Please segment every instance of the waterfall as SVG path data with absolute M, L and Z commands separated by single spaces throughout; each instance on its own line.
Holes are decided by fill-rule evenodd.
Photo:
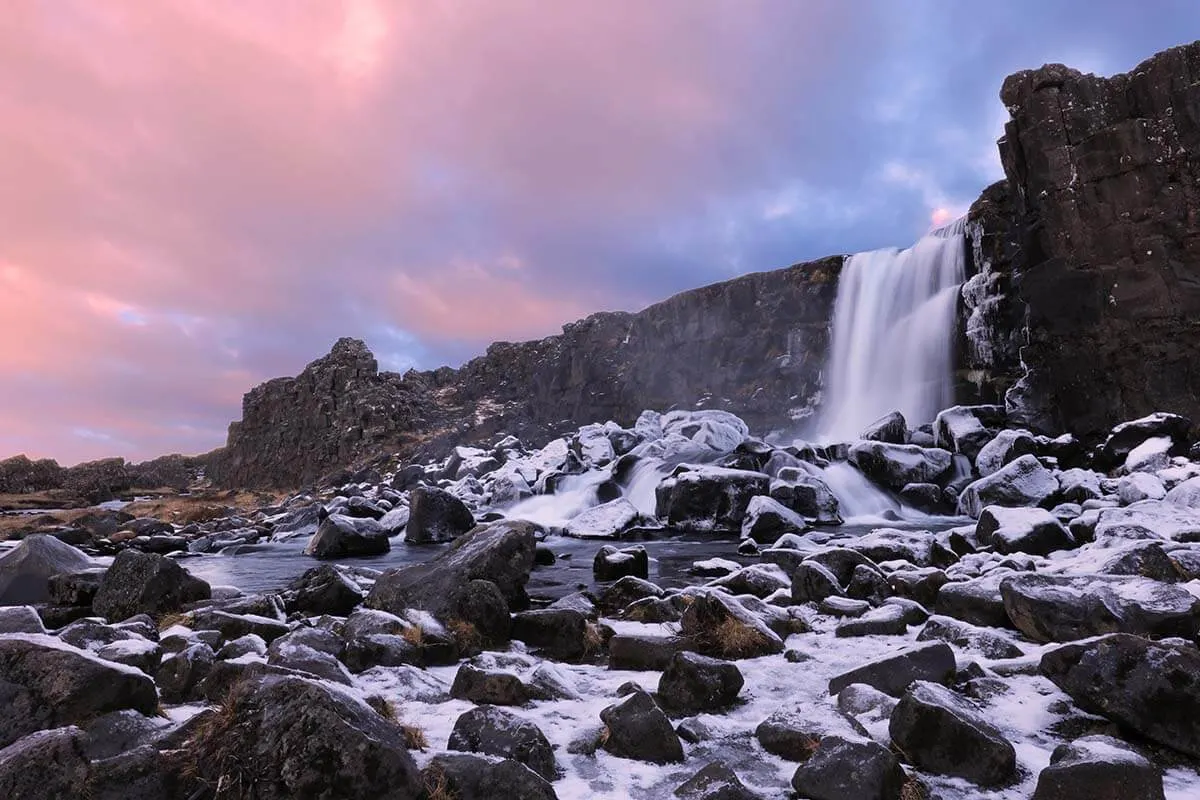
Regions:
M 957 297 L 965 275 L 965 218 L 926 235 L 907 250 L 886 249 L 850 255 L 842 269 L 834 310 L 829 379 L 818 426 L 822 439 L 846 441 L 857 438 L 864 427 L 895 409 L 903 413 L 910 426 L 931 422 L 937 412 L 953 403 L 952 365 Z

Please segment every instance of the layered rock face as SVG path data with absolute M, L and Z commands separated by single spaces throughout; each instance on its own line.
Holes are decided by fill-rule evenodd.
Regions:
M 1056 64 L 1011 75 L 1000 93 L 1011 117 L 1000 145 L 1007 183 L 988 190 L 971 211 L 974 249 L 982 278 L 974 279 L 976 293 L 964 293 L 975 343 L 966 347 L 964 367 L 975 370 L 978 381 L 1001 390 L 1020 370 L 1016 347 L 1028 371 L 1009 392 L 1010 410 L 1019 412 L 1031 426 L 1065 429 L 1087 438 L 1105 429 L 1116 419 L 1137 417 L 1164 407 L 1195 418 L 1200 410 L 1200 376 L 1193 367 L 1200 358 L 1200 67 L 1200 41 L 1160 53 L 1126 74 L 1101 79 Z M 1024 332 L 1014 327 L 1023 315 L 1028 323 Z
M 842 257 L 833 257 L 772 272 L 753 274 L 678 295 L 637 313 L 600 313 L 566 326 L 562 334 L 534 342 L 493 344 L 484 355 L 458 369 L 398 375 L 381 371 L 363 342 L 342 338 L 329 355 L 310 364 L 298 377 L 277 379 L 258 386 L 243 398 L 243 420 L 231 424 L 227 449 L 215 455 L 208 474 L 220 483 L 241 486 L 298 486 L 360 460 L 384 453 L 416 454 L 504 432 L 536 440 L 557 431 L 608 418 L 629 425 L 644 408 L 700 405 L 731 410 L 758 427 L 770 427 L 786 422 L 790 414 L 800 414 L 817 398 Z

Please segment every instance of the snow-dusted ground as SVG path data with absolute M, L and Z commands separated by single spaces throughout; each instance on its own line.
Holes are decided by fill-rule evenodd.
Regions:
M 746 680 L 738 704 L 726 713 L 695 716 L 708 736 L 701 744 L 684 744 L 687 760 L 682 764 L 661 766 L 615 757 L 601 750 L 593 756 L 568 754 L 567 745 L 599 727 L 601 710 L 617 701 L 617 688 L 631 680 L 654 692 L 660 673 L 604 669 L 593 665 L 555 665 L 583 699 L 538 702 L 509 710 L 539 726 L 554 747 L 563 775 L 554 785 L 561 800 L 633 800 L 669 797 L 677 787 L 710 761 L 721 760 L 734 769 L 747 786 L 770 798 L 790 791 L 790 781 L 798 765 L 763 751 L 754 735 L 755 728 L 770 715 L 781 710 L 825 708 L 836 712 L 836 698 L 828 694 L 829 679 L 864 663 L 913 646 L 918 627 L 910 627 L 908 636 L 834 637 L 831 619 L 814 616 L 815 632 L 789 636 L 787 646 L 811 657 L 796 664 L 776 655 L 736 662 Z M 1008 688 L 982 703 L 983 712 L 1015 745 L 1021 779 L 1015 785 L 982 794 L 980 788 L 963 780 L 919 773 L 934 797 L 1027 800 L 1032 794 L 1040 771 L 1048 765 L 1054 748 L 1070 740 L 1051 732 L 1055 725 L 1068 717 L 1085 718 L 1049 680 L 1034 674 L 1017 674 L 1004 678 Z M 394 701 L 404 722 L 422 728 L 431 747 L 417 756 L 423 763 L 444 749 L 457 718 L 474 704 L 448 698 L 457 667 L 430 668 L 415 683 L 416 669 L 378 667 L 356 677 L 355 686 L 364 696 L 378 694 Z M 1200 796 L 1200 774 L 1190 769 L 1173 769 L 1164 776 L 1167 800 L 1194 800 Z M 661 635 L 672 627 L 604 620 L 623 633 Z M 874 738 L 888 745 L 887 718 L 873 722 L 862 718 Z M 1032 668 L 1045 647 L 1030 646 L 1025 661 Z M 970 659 L 989 667 L 997 662 L 957 652 L 961 665 Z

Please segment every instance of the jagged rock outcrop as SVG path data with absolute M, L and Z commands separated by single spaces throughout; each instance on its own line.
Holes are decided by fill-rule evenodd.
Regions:
M 1134 418 L 1163 408 L 1200 419 L 1200 287 L 1200 41 L 1157 54 L 1128 73 L 1102 79 L 1057 64 L 1015 74 L 1006 79 L 1000 95 L 1012 116 L 999 143 L 1007 184 L 989 189 L 971 211 L 976 266 L 991 277 L 973 279 L 973 291 L 964 293 L 975 344 L 968 346 L 963 366 L 980 382 L 1001 390 L 1021 371 L 1013 359 L 1016 345 L 1027 371 L 1009 390 L 1010 414 L 1032 427 L 1055 427 L 1092 439 L 1118 419 Z M 1012 327 L 1024 315 L 1024 331 Z
M 484 355 L 459 368 L 397 374 L 382 372 L 364 342 L 341 338 L 328 355 L 308 365 L 297 377 L 274 379 L 251 390 L 243 399 L 243 419 L 231 425 L 226 449 L 214 455 L 208 474 L 219 484 L 242 486 L 298 486 L 372 456 L 428 452 L 463 441 L 485 439 L 501 431 L 536 441 L 558 430 L 608 418 L 630 425 L 643 409 L 695 404 L 731 410 L 755 427 L 768 428 L 787 422 L 789 413 L 799 413 L 818 396 L 841 257 L 833 257 L 772 272 L 752 274 L 680 294 L 637 313 L 601 313 L 565 326 L 562 334 L 537 341 L 493 344 Z

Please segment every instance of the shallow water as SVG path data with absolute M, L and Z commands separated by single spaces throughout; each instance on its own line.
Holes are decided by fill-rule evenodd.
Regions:
M 640 545 L 645 547 L 650 557 L 649 580 L 665 588 L 678 587 L 700 581 L 687 572 L 695 561 L 719 557 L 745 564 L 757 563 L 759 558 L 737 555 L 738 538 L 727 535 L 688 534 L 635 541 L 586 540 L 551 535 L 545 542 L 559 559 L 554 566 L 534 568 L 528 588 L 531 597 L 552 600 L 582 589 L 593 588 L 592 561 L 597 551 L 607 543 L 622 547 Z M 321 563 L 302 553 L 308 537 L 299 537 L 292 540 L 255 545 L 253 551 L 230 555 L 196 555 L 180 560 L 190 572 L 214 585 L 234 586 L 248 593 L 276 591 L 307 570 Z M 397 536 L 389 553 L 370 557 L 340 559 L 334 563 L 383 570 L 426 561 L 443 551 L 447 545 L 409 545 Z M 878 519 L 853 520 L 841 526 L 819 529 L 826 532 L 852 536 L 861 535 L 882 527 L 941 531 L 963 523 L 960 518 L 925 518 L 919 522 L 901 522 Z

